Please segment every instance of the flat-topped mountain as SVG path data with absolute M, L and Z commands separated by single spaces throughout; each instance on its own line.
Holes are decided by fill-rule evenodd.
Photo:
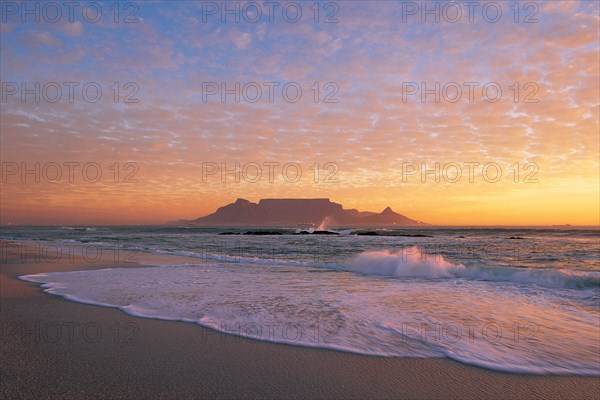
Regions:
M 353 209 L 348 210 L 343 209 L 342 205 L 325 198 L 315 199 L 262 199 L 257 204 L 244 199 L 239 199 L 235 202 L 219 208 L 215 213 L 190 221 L 182 220 L 177 223 L 202 226 L 292 226 L 305 225 L 318 226 L 324 223 L 331 226 L 405 226 L 428 225 L 422 222 L 414 220 L 393 211 L 388 206 L 382 213 L 364 212 Z

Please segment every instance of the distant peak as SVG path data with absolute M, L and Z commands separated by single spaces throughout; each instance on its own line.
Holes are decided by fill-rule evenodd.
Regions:
M 313 226 L 318 226 L 326 221 L 336 226 L 368 226 L 419 225 L 420 223 L 395 212 L 388 206 L 382 213 L 368 212 L 363 212 L 356 210 L 345 210 L 341 204 L 332 202 L 327 198 L 308 198 L 260 199 L 256 204 L 240 197 L 234 202 L 218 208 L 216 212 L 192 221 L 195 224 L 206 226 L 292 226 L 309 224 Z

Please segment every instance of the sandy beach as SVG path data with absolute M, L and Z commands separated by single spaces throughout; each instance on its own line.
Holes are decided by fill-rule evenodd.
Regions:
M 0 400 L 11 399 L 493 399 L 600 399 L 600 113 L 600 0 L 494 1 L 327 0 L 323 1 L 79 1 L 0 0 Z
M 600 392 L 600 380 L 590 377 L 522 375 L 497 372 L 466 365 L 447 359 L 418 359 L 373 357 L 250 340 L 224 334 L 189 323 L 132 317 L 117 309 L 82 304 L 44 293 L 38 284 L 21 281 L 17 277 L 25 274 L 105 268 L 135 268 L 141 264 L 116 262 L 110 254 L 93 263 L 77 256 L 55 261 L 43 258 L 25 257 L 12 251 L 2 253 L 0 284 L 1 358 L 1 397 L 6 399 L 19 398 L 275 398 L 399 398 L 415 399 L 456 398 L 518 399 L 533 398 L 578 399 L 595 398 Z

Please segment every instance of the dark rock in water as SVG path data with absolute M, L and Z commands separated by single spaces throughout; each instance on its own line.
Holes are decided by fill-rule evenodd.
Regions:
M 356 235 L 365 236 L 380 236 L 379 233 L 372 231 L 364 231 L 362 232 L 356 232 Z
M 244 235 L 282 235 L 282 233 L 281 232 L 273 231 L 247 231 L 249 232 L 245 232 Z
M 518 237 L 512 236 L 507 239 L 512 240 L 521 240 L 525 239 L 522 237 Z
M 302 230 L 304 231 L 302 231 L 298 233 L 295 233 L 301 235 L 306 235 L 311 233 L 307 231 Z
M 242 233 L 236 232 L 222 232 L 218 234 L 221 235 L 237 235 Z
M 418 234 L 398 234 L 393 236 L 410 237 L 433 237 L 432 235 Z
M 459 236 L 456 238 L 467 238 L 464 236 Z
M 337 232 L 328 231 L 324 230 L 316 230 L 315 232 L 314 230 L 312 234 L 316 234 L 331 235 L 339 235 L 339 233 Z

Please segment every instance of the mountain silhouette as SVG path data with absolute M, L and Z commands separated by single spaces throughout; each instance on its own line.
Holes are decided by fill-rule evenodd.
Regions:
M 325 222 L 331 226 L 407 226 L 428 225 L 423 222 L 411 219 L 401 214 L 394 212 L 390 207 L 386 207 L 381 213 L 367 212 L 362 212 L 355 209 L 344 210 L 341 204 L 333 202 L 326 198 L 308 199 L 262 199 L 257 204 L 241 198 L 234 202 L 219 208 L 212 214 L 193 220 L 181 220 L 176 223 L 201 226 L 289 226 L 308 225 L 317 226 Z

